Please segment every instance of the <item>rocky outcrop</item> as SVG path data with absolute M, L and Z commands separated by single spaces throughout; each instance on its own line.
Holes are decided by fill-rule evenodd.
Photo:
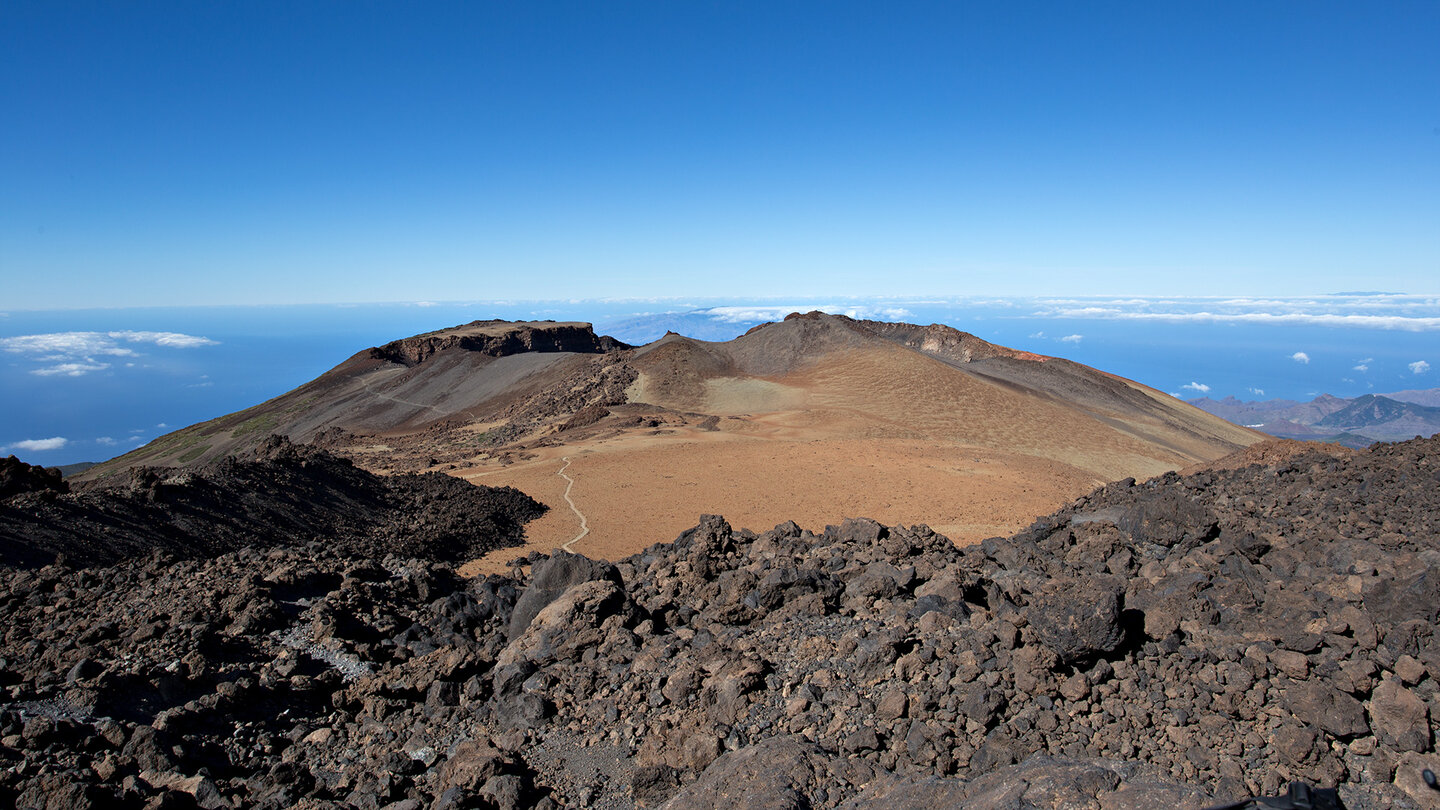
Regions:
M 526 352 L 548 352 L 601 353 L 631 347 L 609 336 L 597 336 L 589 324 L 508 322 L 504 321 L 477 321 L 466 325 L 394 341 L 369 350 L 370 357 L 411 367 L 421 364 L 436 353 L 452 349 L 495 357 L 501 357 Z
M 1440 548 L 1439 440 L 1380 447 L 1350 458 L 1298 455 L 1279 465 L 1111 484 L 1012 537 L 962 549 L 923 527 L 889 527 L 857 518 L 812 534 L 791 523 L 757 534 L 708 516 L 674 541 L 612 564 L 562 554 L 526 557 L 510 576 L 465 580 L 433 561 L 360 555 L 343 547 L 244 549 L 192 560 L 129 558 L 112 567 L 19 570 L 0 577 L 0 800 L 21 806 L 598 807 L 1197 807 L 1258 793 L 1274 795 L 1292 778 L 1337 788 L 1347 807 L 1433 807 L 1422 770 L 1435 767 L 1440 647 L 1430 609 L 1400 595 L 1425 594 Z
M 963 364 L 985 359 L 1000 358 L 1038 362 L 1043 362 L 1052 359 L 1045 356 L 1013 349 L 990 343 L 973 335 L 942 324 L 933 324 L 926 326 L 896 322 L 886 322 L 862 320 L 857 325 L 889 340 L 952 363 Z
M 561 551 L 553 556 L 535 565 L 529 585 L 513 611 L 507 634 L 510 639 L 518 638 L 529 626 L 532 620 L 547 606 L 576 585 L 591 581 L 606 580 L 619 585 L 621 581 L 617 568 L 607 562 L 592 560 L 581 555 Z
M 40 566 L 62 555 L 72 564 L 99 565 L 162 550 L 174 556 L 214 555 L 244 547 L 262 548 L 318 539 L 360 555 L 379 556 L 389 553 L 456 562 L 521 542 L 524 523 L 543 513 L 545 507 L 514 489 L 478 486 L 441 474 L 377 476 L 323 450 L 272 436 L 249 454 L 227 457 L 192 470 L 133 467 L 124 480 L 67 494 L 65 482 L 31 471 L 5 480 L 30 482 L 29 489 L 0 501 L 0 565 Z
M 11 455 L 0 460 L 0 501 L 16 495 L 30 492 L 61 494 L 68 492 L 69 488 L 58 469 L 42 467 L 28 464 Z

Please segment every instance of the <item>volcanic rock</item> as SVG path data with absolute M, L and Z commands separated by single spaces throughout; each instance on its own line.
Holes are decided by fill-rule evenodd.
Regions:
M 1050 580 L 1041 593 L 1032 597 L 1025 614 L 1040 642 L 1051 649 L 1062 663 L 1073 663 L 1114 651 L 1124 639 L 1125 631 L 1121 624 L 1121 600 L 1124 584 L 1117 578 L 1103 575 L 1083 578 L 1067 578 Z
M 176 556 L 213 555 L 244 547 L 260 548 L 316 540 L 345 546 L 362 555 L 397 553 L 456 563 L 493 549 L 520 544 L 524 523 L 542 514 L 546 508 L 515 489 L 477 486 L 440 474 L 377 476 L 323 450 L 274 435 L 248 455 L 228 457 L 190 471 L 149 468 L 133 468 L 125 479 L 71 493 L 33 469 L 23 475 L 32 488 L 0 502 L 0 564 L 38 566 L 53 562 L 58 553 L 81 565 L 106 564 L 159 551 Z
M 613 565 L 602 561 L 596 561 L 576 554 L 560 551 L 536 565 L 529 585 L 521 596 L 512 614 L 508 634 L 511 639 L 518 638 L 542 610 L 574 585 L 596 580 L 607 580 L 620 584 L 620 575 Z
M 0 460 L 0 501 L 22 493 L 37 492 L 49 492 L 61 494 L 70 491 L 58 469 L 40 467 L 28 464 L 12 455 Z
M 787 523 L 757 534 L 710 515 L 674 541 L 607 565 L 561 554 L 524 558 L 505 576 L 464 579 L 436 560 L 375 551 L 369 541 L 247 546 L 196 555 L 124 555 L 112 565 L 49 565 L 0 571 L 0 803 L 22 806 L 598 807 L 669 806 L 880 807 L 1193 807 L 1280 791 L 1292 779 L 1338 788 L 1348 807 L 1420 807 L 1428 795 L 1416 771 L 1434 762 L 1440 644 L 1434 625 L 1388 596 L 1436 564 L 1440 495 L 1431 487 L 1440 439 L 1379 446 L 1347 458 L 1301 454 L 1279 463 L 1108 485 L 1013 537 L 962 548 L 930 530 L 855 520 L 814 534 Z M 514 621 L 520 602 L 538 606 L 530 619 Z M 1164 515 L 1195 515 L 1201 525 L 1162 520 Z

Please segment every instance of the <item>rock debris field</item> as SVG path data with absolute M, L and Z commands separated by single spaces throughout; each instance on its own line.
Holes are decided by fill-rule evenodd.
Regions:
M 419 543 L 414 532 L 387 549 L 382 531 L 355 545 L 328 537 L 188 549 L 171 541 L 89 568 L 72 553 L 63 566 L 19 560 L 0 574 L 0 804 L 29 808 L 140 807 L 382 808 L 717 807 L 818 808 L 1190 808 L 1280 791 L 1292 778 L 1336 788 L 1348 808 L 1438 806 L 1420 773 L 1440 766 L 1434 747 L 1440 670 L 1440 440 L 1414 440 L 1341 457 L 1310 449 L 1273 464 L 1108 485 L 1013 537 L 960 548 L 924 527 L 888 527 L 860 518 L 813 533 L 787 523 L 757 534 L 708 515 L 678 538 L 612 564 L 562 552 L 519 559 L 509 575 L 464 580 L 454 573 L 455 542 Z M 31 510 L 45 485 L 13 486 L 23 469 L 8 480 L 6 509 Z

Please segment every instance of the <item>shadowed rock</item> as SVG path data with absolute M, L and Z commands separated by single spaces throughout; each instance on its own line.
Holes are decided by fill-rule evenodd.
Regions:
M 515 489 L 483 487 L 440 474 L 377 476 L 323 450 L 272 436 L 250 454 L 222 459 L 191 471 L 153 468 L 131 468 L 125 479 L 67 494 L 53 487 L 0 500 L 0 565 L 42 565 L 61 553 L 74 565 L 108 564 L 158 551 L 181 557 L 210 556 L 245 547 L 268 547 L 321 540 L 373 556 L 396 553 L 455 562 L 522 542 L 523 524 L 545 512 L 545 507 Z M 38 481 L 33 467 L 27 480 Z

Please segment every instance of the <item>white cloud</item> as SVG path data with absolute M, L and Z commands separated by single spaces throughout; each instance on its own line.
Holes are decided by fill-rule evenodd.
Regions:
M 33 452 L 54 450 L 62 448 L 68 444 L 68 439 L 61 437 L 54 437 L 43 439 L 32 439 L 22 440 L 9 445 L 5 449 L 16 449 Z
M 1209 385 L 1197 382 L 1192 382 L 1182 386 L 1183 389 L 1192 390 L 1196 392 L 1204 394 L 1209 392 L 1211 388 Z
M 87 356 L 126 356 L 135 355 L 133 350 L 119 346 L 116 340 L 104 333 L 94 332 L 65 332 L 19 336 L 0 339 L 0 348 L 12 353 L 36 355 L 42 361 L 64 357 Z
M 1027 337 L 1034 339 L 1042 339 L 1045 337 L 1045 333 L 1042 331 L 1036 331 L 1038 332 L 1032 333 Z
M 778 321 L 793 312 L 806 312 L 819 309 L 826 312 L 823 308 L 815 306 L 760 307 L 721 306 L 711 308 L 703 312 L 715 320 L 726 323 L 743 323 L 757 321 Z
M 211 345 L 215 345 L 219 342 L 200 336 L 194 336 L 181 333 L 145 331 L 113 331 L 108 333 L 109 337 L 135 343 L 152 343 L 156 345 L 172 348 L 191 348 Z
M 1262 397 L 1266 395 L 1264 389 L 1251 387 L 1247 389 L 1251 394 L 1257 396 Z
M 1076 344 L 1082 341 L 1084 336 L 1079 334 L 1071 334 L 1057 339 L 1061 342 Z
M 1420 360 L 1407 364 L 1412 373 L 1417 375 L 1426 373 L 1430 369 L 1430 364 L 1424 360 Z
M 700 311 L 721 323 L 744 323 L 760 321 L 779 321 L 791 313 L 816 311 L 847 316 L 851 318 L 893 321 L 913 317 L 913 313 L 902 307 L 884 307 L 802 304 L 783 306 L 720 306 Z
M 96 443 L 105 446 L 113 446 L 117 444 L 117 442 L 114 438 L 107 436 L 103 436 L 96 439 Z
M 1310 362 L 1310 358 L 1307 353 L 1300 351 L 1291 355 L 1291 359 L 1302 364 L 1307 364 Z
M 1161 312 L 1125 310 L 1112 306 L 1090 306 L 1061 307 L 1034 313 L 1040 317 L 1048 317 L 1185 322 L 1240 323 L 1271 325 L 1301 325 L 1411 331 L 1440 331 L 1440 317 L 1424 316 L 1364 314 L 1339 312 L 1214 312 L 1210 311 L 1182 312 L 1177 311 Z
M 1369 366 L 1365 362 L 1361 362 L 1353 367 L 1353 370 L 1358 371 L 1363 373 L 1369 371 Z
M 103 370 L 111 366 L 107 363 L 85 362 L 74 362 L 70 363 L 64 363 L 33 370 L 29 373 L 39 376 L 62 376 L 79 377 L 91 372 Z
M 0 350 L 25 356 L 35 362 L 47 365 L 30 372 L 39 376 L 63 376 L 76 377 L 110 368 L 112 364 L 105 358 L 138 357 L 137 351 L 124 344 L 149 344 L 161 348 L 184 349 L 213 345 L 218 342 L 205 337 L 172 332 L 123 330 L 106 332 L 60 332 L 0 338 Z M 134 367 L 134 362 L 126 362 L 125 367 Z

